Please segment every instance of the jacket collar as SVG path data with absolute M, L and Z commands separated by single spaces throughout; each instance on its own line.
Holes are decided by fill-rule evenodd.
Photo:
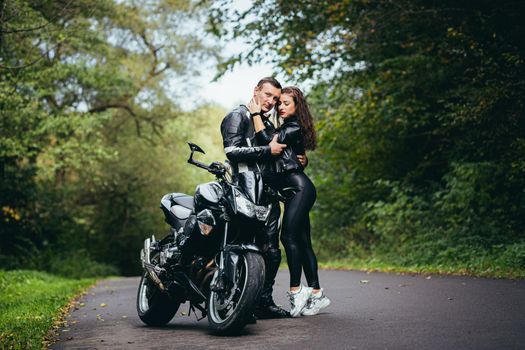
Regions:
M 285 124 L 293 122 L 298 122 L 298 118 L 294 115 L 291 116 L 283 119 L 283 124 Z

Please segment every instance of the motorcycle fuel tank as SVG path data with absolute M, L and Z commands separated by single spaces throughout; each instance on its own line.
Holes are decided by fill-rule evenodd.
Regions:
M 208 183 L 197 185 L 194 198 L 195 209 L 196 213 L 203 209 L 220 209 L 220 200 L 223 196 L 223 192 L 222 188 L 219 183 L 215 182 L 208 182 Z

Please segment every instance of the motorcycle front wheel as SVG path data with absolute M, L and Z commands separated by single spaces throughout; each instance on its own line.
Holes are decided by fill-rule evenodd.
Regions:
M 174 301 L 167 295 L 160 290 L 149 278 L 147 272 L 144 272 L 140 281 L 137 296 L 137 310 L 139 318 L 146 324 L 152 326 L 162 326 L 168 323 L 173 318 L 179 307 L 180 303 Z
M 252 315 L 256 300 L 259 292 L 263 285 L 264 277 L 264 259 L 260 254 L 253 252 L 246 252 L 245 254 L 239 255 L 239 259 L 237 271 L 233 285 L 230 289 L 220 292 L 211 291 L 207 304 L 208 322 L 211 329 L 215 332 L 225 334 L 239 332 L 246 324 L 248 317 Z

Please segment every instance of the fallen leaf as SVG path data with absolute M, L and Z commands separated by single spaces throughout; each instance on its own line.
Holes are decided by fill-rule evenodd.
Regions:
M 433 277 L 430 276 L 427 276 L 426 279 L 429 280 Z
M 124 318 L 124 319 L 128 317 L 127 315 L 123 315 L 122 318 Z
M 105 307 L 108 305 L 105 303 L 101 303 L 100 305 L 101 307 Z
M 369 282 L 369 280 L 360 280 L 360 283 L 364 284 L 368 284 Z

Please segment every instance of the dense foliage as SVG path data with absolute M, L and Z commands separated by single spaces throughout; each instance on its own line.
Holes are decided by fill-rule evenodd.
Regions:
M 319 193 L 313 216 L 315 242 L 322 259 L 357 259 L 406 266 L 444 266 L 487 274 L 525 275 L 525 24 L 525 1 L 474 1 L 374 0 L 306 1 L 254 0 L 245 12 L 237 11 L 230 0 L 200 1 L 197 8 L 191 0 L 105 1 L 100 0 L 58 1 L 3 0 L 0 6 L 0 266 L 6 268 L 31 267 L 75 276 L 108 273 L 136 273 L 142 237 L 165 230 L 158 204 L 161 195 L 170 191 L 192 191 L 195 184 L 211 177 L 185 165 L 186 141 L 193 140 L 206 148 L 209 161 L 223 158 L 218 127 L 225 110 L 204 105 L 191 112 L 183 112 L 176 102 L 192 91 L 189 77 L 218 59 L 217 48 L 200 30 L 207 15 L 209 31 L 226 41 L 238 37 L 252 44 L 252 49 L 221 62 L 223 72 L 241 62 L 269 61 L 276 66 L 281 80 L 293 81 L 308 91 L 309 102 L 315 112 L 320 147 L 309 155 L 311 173 Z
M 316 112 L 320 149 L 311 155 L 311 168 L 318 190 L 318 199 L 314 215 L 316 244 L 324 257 L 377 259 L 401 265 L 446 265 L 477 272 L 506 271 L 525 271 L 525 44 L 525 1 L 463 1 L 383 0 L 299 1 L 259 0 L 245 12 L 234 11 L 226 1 L 215 2 L 210 20 L 212 30 L 217 36 L 245 38 L 254 48 L 224 62 L 223 69 L 231 68 L 238 62 L 269 61 L 301 87 L 309 86 L 309 102 Z
M 193 7 L 190 1 L 105 1 L 100 0 L 62 1 L 5 0 L 0 2 L 0 265 L 6 268 L 28 267 L 48 270 L 71 276 L 116 273 L 136 273 L 141 242 L 147 236 L 165 229 L 158 205 L 161 195 L 170 191 L 190 190 L 201 174 L 186 171 L 187 141 L 201 142 L 220 151 L 217 145 L 219 135 L 202 135 L 191 124 L 218 129 L 218 120 L 224 112 L 212 107 L 203 107 L 193 112 L 182 112 L 176 100 L 188 92 L 187 76 L 197 73 L 199 67 L 194 63 L 204 59 L 214 62 L 217 50 L 194 31 L 189 30 L 188 23 L 199 23 L 202 13 Z

